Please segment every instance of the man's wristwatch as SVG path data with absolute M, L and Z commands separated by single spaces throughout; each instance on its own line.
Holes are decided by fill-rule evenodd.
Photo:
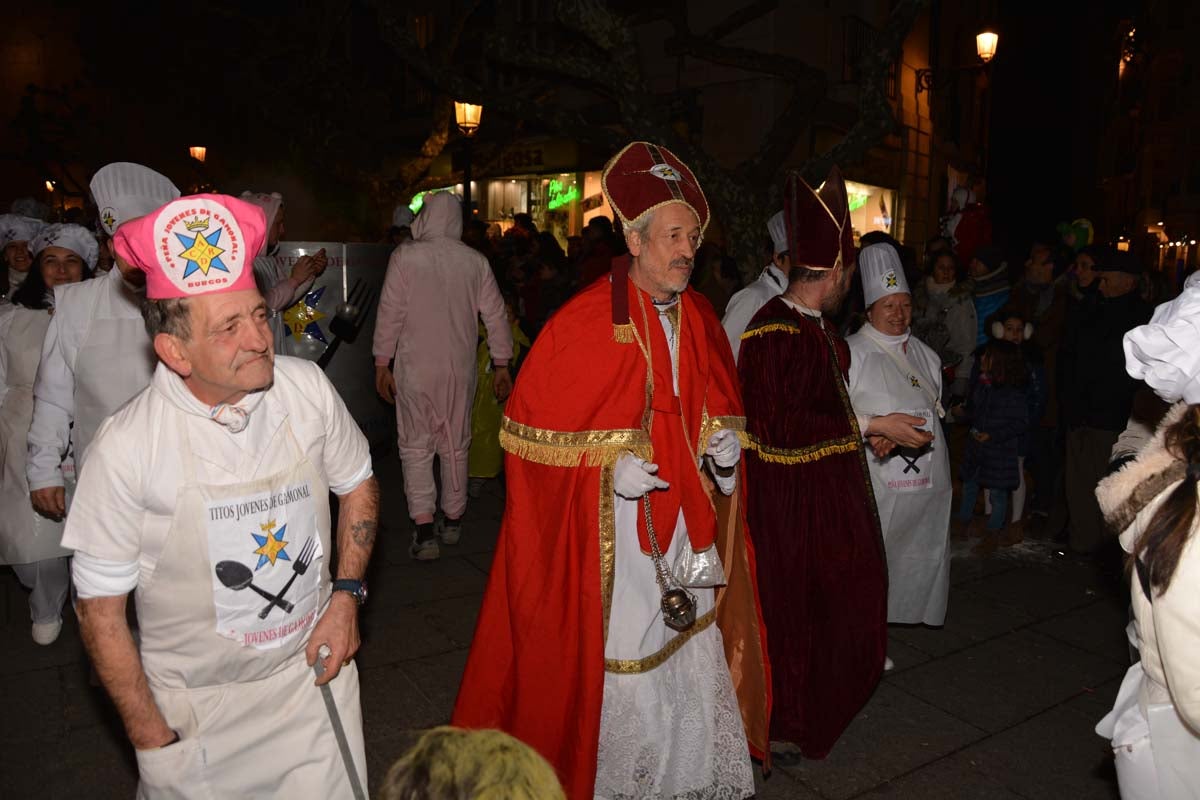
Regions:
M 341 579 L 337 579 L 332 582 L 332 592 L 343 591 L 350 593 L 356 600 L 358 605 L 361 606 L 365 604 L 368 594 L 367 584 L 365 580 Z

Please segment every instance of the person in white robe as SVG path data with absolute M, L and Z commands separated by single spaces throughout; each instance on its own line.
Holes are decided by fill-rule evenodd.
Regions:
M 97 259 L 98 246 L 92 234 L 79 225 L 53 225 L 42 228 L 30 244 L 35 257 L 31 274 L 14 295 L 14 303 L 0 307 L 0 462 L 3 466 L 0 481 L 0 564 L 11 564 L 21 583 L 30 590 L 31 636 L 38 645 L 50 645 L 57 639 L 62 627 L 62 611 L 69 589 L 69 551 L 61 546 L 62 514 L 45 514 L 31 507 L 26 473 L 27 441 L 34 409 L 33 386 L 43 342 L 54 312 L 54 287 L 90 278 Z M 58 455 L 60 475 L 73 482 L 74 464 L 66 448 Z
M 735 364 L 739 356 L 741 338 L 754 315 L 770 300 L 782 294 L 788 287 L 791 262 L 788 250 L 787 235 L 783 212 L 779 211 L 766 222 L 773 249 L 772 262 L 766 265 L 759 277 L 754 282 L 735 293 L 728 301 L 722 323 L 730 342 Z
M 919 449 L 897 448 L 882 456 L 874 451 L 867 459 L 885 543 L 889 577 L 888 622 L 942 626 L 946 614 L 949 583 L 949 528 L 952 494 L 947 440 L 937 422 L 942 415 L 940 400 L 942 388 L 941 361 L 935 352 L 911 335 L 911 296 L 897 252 L 890 245 L 881 243 L 865 247 L 858 256 L 868 321 L 847 340 L 851 350 L 850 397 L 856 413 L 870 417 L 900 411 L 925 420 L 924 429 L 934 434 L 932 441 Z
M 76 467 L 81 470 L 91 441 L 103 420 L 148 385 L 157 361 L 140 312 L 145 292 L 144 272 L 116 257 L 114 269 L 92 281 L 55 287 L 55 312 L 46 331 L 33 391 L 34 406 L 28 441 L 27 476 L 31 503 L 44 514 L 61 517 L 67 510 L 65 483 L 60 464 L 69 447 L 73 453 Z M 142 165 L 117 161 L 98 170 L 90 184 L 103 230 L 111 237 L 123 223 L 143 215 L 179 196 L 179 190 L 164 176 Z M 103 245 L 113 252 L 111 238 Z
M 33 254 L 30 250 L 30 243 L 45 224 L 41 220 L 16 214 L 0 214 L 0 257 L 6 285 L 0 283 L 0 297 L 7 301 L 25 279 L 33 263 Z

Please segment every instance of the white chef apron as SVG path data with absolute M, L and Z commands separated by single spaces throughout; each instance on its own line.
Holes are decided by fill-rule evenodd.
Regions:
M 185 425 L 178 434 L 185 474 L 173 519 L 152 577 L 136 589 L 142 661 L 152 693 L 169 726 L 181 735 L 178 744 L 137 753 L 140 777 L 138 797 L 147 800 L 210 798 L 315 798 L 350 797 L 351 790 L 332 727 L 304 651 L 312 628 L 329 601 L 329 575 L 325 558 L 331 540 L 327 482 L 309 460 L 285 420 L 280 430 L 293 454 L 293 467 L 265 478 L 228 485 L 200 484 Z M 357 670 L 352 662 L 330 683 L 359 773 L 367 780 Z M 258 615 L 270 602 L 251 589 L 232 590 L 216 577 L 215 563 L 234 560 L 240 551 L 241 564 L 252 573 L 254 586 L 296 604 L 290 613 L 273 604 L 264 621 Z M 298 575 L 295 565 L 310 535 L 317 546 L 305 572 Z M 283 587 L 293 575 L 296 579 L 285 593 Z
M 930 372 L 939 367 L 912 353 L 901 360 L 867 332 L 867 327 L 849 339 L 853 362 L 851 400 L 856 414 L 880 416 L 899 411 L 926 418 L 926 429 L 934 431 L 935 438 L 914 460 L 914 450 L 897 450 L 882 460 L 867 451 L 869 471 L 884 538 L 889 573 L 888 622 L 939 626 L 944 623 L 949 589 L 949 520 L 953 501 L 947 439 L 937 424 L 936 377 Z M 917 341 L 910 337 L 909 348 L 914 349 Z
M 81 471 L 90 444 L 103 420 L 149 385 L 157 362 L 152 342 L 147 334 L 136 294 L 124 284 L 117 269 L 108 275 L 97 279 L 105 282 L 104 290 L 97 292 L 72 368 L 74 379 L 74 408 L 72 438 L 77 465 Z
M 51 319 L 46 311 L 16 307 L 10 311 L 14 316 L 8 334 L 0 345 L 7 350 L 7 392 L 0 410 L 0 507 L 0 564 L 26 564 L 69 555 L 73 552 L 60 546 L 63 524 L 40 515 L 32 509 L 26 473 L 27 442 L 34 409 L 33 384 L 38 368 L 43 341 Z M 69 458 L 63 470 L 68 493 L 73 492 L 74 470 Z

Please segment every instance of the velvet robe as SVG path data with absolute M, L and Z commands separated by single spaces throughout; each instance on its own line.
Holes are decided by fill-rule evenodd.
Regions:
M 674 393 L 666 338 L 648 296 L 628 284 L 630 327 L 613 326 L 610 282 L 597 281 L 570 300 L 550 321 L 533 346 L 506 407 L 500 438 L 506 453 L 507 503 L 488 583 L 452 721 L 463 728 L 501 728 L 534 747 L 555 766 L 569 799 L 590 800 L 593 794 L 604 678 L 606 631 L 622 621 L 608 618 L 614 578 L 613 464 L 627 451 L 659 463 L 672 489 L 651 495 L 657 531 L 671 531 L 682 509 L 692 544 L 716 543 L 729 582 L 716 595 L 716 615 L 752 754 L 766 757 L 770 683 L 765 636 L 757 600 L 754 553 L 745 534 L 741 484 L 731 499 L 719 495 L 701 473 L 696 460 L 715 429 L 744 427 L 740 394 L 728 342 L 708 301 L 690 288 L 680 297 L 679 394 Z
M 759 588 L 765 622 L 771 633 L 769 643 L 774 698 L 770 739 L 792 742 L 809 758 L 824 758 L 876 687 L 886 654 L 887 571 L 882 538 L 860 431 L 848 395 L 849 347 L 827 322 L 801 314 L 776 297 L 757 313 L 744 334 L 738 363 L 746 409 L 748 526 L 759 561 Z

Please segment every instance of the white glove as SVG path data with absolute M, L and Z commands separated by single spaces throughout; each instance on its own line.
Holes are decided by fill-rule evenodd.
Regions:
M 740 461 L 741 447 L 737 433 L 730 429 L 722 429 L 713 434 L 708 443 L 705 455 L 711 458 L 716 465 L 721 468 L 729 468 L 735 466 Z
M 655 489 L 668 489 L 669 483 L 656 476 L 659 466 L 627 453 L 618 460 L 614 467 L 613 477 L 614 493 L 626 499 L 635 500 Z

